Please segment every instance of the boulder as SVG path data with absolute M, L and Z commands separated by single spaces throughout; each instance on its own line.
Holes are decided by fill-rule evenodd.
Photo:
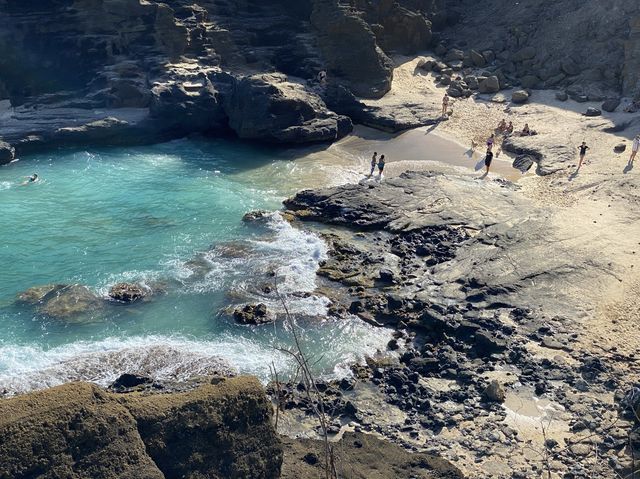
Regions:
M 470 90 L 477 90 L 479 87 L 478 78 L 472 75 L 470 75 L 465 77 L 465 82 Z
M 462 50 L 456 49 L 452 49 L 447 52 L 447 53 L 445 57 L 445 61 L 449 62 L 454 61 L 462 61 L 464 58 L 464 53 Z
M 102 300 L 85 286 L 81 285 L 59 284 L 46 285 L 34 287 L 27 290 L 18 296 L 18 301 L 35 306 L 38 312 L 56 319 L 65 320 L 75 319 L 78 317 L 91 314 L 103 306 Z
M 621 153 L 625 151 L 627 146 L 626 144 L 622 143 L 617 145 L 614 147 L 614 152 L 617 153 Z
M 556 92 L 555 96 L 557 100 L 561 101 L 563 102 L 568 100 L 568 95 L 566 92 L 562 91 L 558 92 Z
M 483 393 L 483 398 L 488 401 L 492 402 L 503 403 L 506 398 L 506 394 L 504 388 L 500 383 L 500 382 L 494 379 L 490 383 Z
M 511 100 L 514 103 L 518 104 L 522 104 L 527 102 L 529 98 L 529 94 L 527 91 L 523 90 L 518 90 L 513 92 Z
M 481 68 L 487 65 L 487 61 L 484 56 L 480 53 L 474 50 L 471 50 L 469 55 L 474 66 Z
M 9 144 L 5 142 L 0 140 L 0 165 L 8 164 L 15 159 L 15 149 Z
M 535 88 L 540 84 L 540 80 L 537 76 L 533 75 L 524 75 L 520 80 L 520 81 L 522 88 L 528 89 Z
M 618 98 L 613 98 L 615 99 L 609 99 L 605 101 L 604 102 L 601 107 L 603 111 L 609 112 L 613 112 L 617 109 L 621 102 L 622 101 Z
M 243 215 L 242 221 L 248 223 L 257 222 L 261 222 L 273 218 L 274 213 L 266 210 L 254 210 L 247 213 Z
M 72 479 L 106 479 L 119 478 L 162 479 L 166 477 L 253 477 L 274 478 L 279 476 L 283 456 L 281 444 L 271 423 L 272 407 L 259 382 L 253 378 L 230 378 L 215 384 L 205 384 L 189 392 L 169 394 L 113 394 L 87 383 L 73 383 L 0 401 L 0 477 L 43 479 L 53 477 Z
M 238 82 L 229 98 L 224 101 L 225 109 L 229 118 L 229 125 L 240 138 L 287 144 L 333 141 L 342 137 L 351 131 L 352 125 L 348 118 L 339 116 L 328 110 L 323 100 L 316 94 L 300 84 L 288 81 L 286 76 L 281 74 L 266 74 L 247 77 Z
M 500 89 L 500 85 L 499 80 L 497 76 L 490 76 L 486 78 L 486 79 L 479 83 L 479 88 L 480 93 L 497 93 Z
M 513 168 L 519 169 L 522 173 L 526 173 L 532 167 L 535 162 L 535 158 L 529 155 L 518 155 L 514 160 L 512 164 Z
M 108 295 L 111 299 L 125 303 L 131 303 L 144 298 L 148 295 L 150 291 L 139 284 L 133 283 L 117 283 L 110 288 Z
M 271 323 L 275 321 L 274 315 L 270 313 L 266 305 L 262 303 L 255 305 L 246 305 L 235 309 L 233 314 L 234 318 L 239 324 L 250 325 L 258 325 Z
M 310 19 L 312 24 L 318 32 L 318 43 L 323 57 L 327 65 L 329 75 L 336 78 L 342 82 L 357 96 L 368 98 L 380 98 L 390 90 L 393 76 L 393 62 L 377 45 L 376 38 L 369 25 L 357 13 L 333 0 L 315 0 L 313 4 L 313 9 Z
M 418 60 L 417 64 L 417 68 L 421 69 L 425 71 L 432 71 L 437 63 L 434 59 L 422 57 Z
M 593 107 L 588 107 L 584 114 L 584 115 L 588 117 L 594 117 L 601 116 L 602 112 L 601 110 Z
M 153 381 L 150 377 L 142 376 L 135 374 L 126 373 L 119 376 L 109 387 L 111 390 L 118 391 L 122 391 L 134 388 L 140 386 L 152 383 Z

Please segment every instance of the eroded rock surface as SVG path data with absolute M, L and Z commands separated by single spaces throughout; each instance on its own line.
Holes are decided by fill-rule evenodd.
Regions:
M 73 383 L 43 391 L 0 401 L 0 477 L 25 478 L 65 477 L 70 479 L 132 477 L 148 479 L 163 479 L 167 477 L 231 477 L 278 478 L 282 461 L 282 448 L 271 424 L 271 406 L 257 380 L 245 377 L 217 381 L 184 393 L 143 395 L 134 393 L 121 395 L 111 394 L 89 383 Z

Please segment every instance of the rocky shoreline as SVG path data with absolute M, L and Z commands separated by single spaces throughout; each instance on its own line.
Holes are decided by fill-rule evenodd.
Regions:
M 354 380 L 324 385 L 329 404 L 337 413 L 336 430 L 347 423 L 359 430 L 378 433 L 413 450 L 442 454 L 472 477 L 530 477 L 551 472 L 552 477 L 622 477 L 633 470 L 632 450 L 639 447 L 633 411 L 639 407 L 629 394 L 637 377 L 636 355 L 618 352 L 616 346 L 599 353 L 576 346 L 581 332 L 580 310 L 585 306 L 575 302 L 568 283 L 593 282 L 601 273 L 591 257 L 587 269 L 554 242 L 547 212 L 530 207 L 516 186 L 500 180 L 485 182 L 469 177 L 422 172 L 408 173 L 381 183 L 369 183 L 302 192 L 285 202 L 286 210 L 313 230 L 317 229 L 330 244 L 330 257 L 317 273 L 328 280 L 321 290 L 335 301 L 329 310 L 338 317 L 354 313 L 369 323 L 394 328 L 397 332 L 387 349 L 397 351 L 398 359 L 370 358 L 366 366 L 354 368 Z M 291 385 L 285 394 L 285 408 L 305 408 L 305 402 Z M 545 238 L 544 251 L 535 247 L 540 238 Z

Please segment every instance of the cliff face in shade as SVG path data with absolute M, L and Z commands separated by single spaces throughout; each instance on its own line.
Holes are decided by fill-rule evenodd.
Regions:
M 225 380 L 218 384 L 208 384 L 185 393 L 143 395 L 138 393 L 113 394 L 87 383 L 75 383 L 0 401 L 0 479 L 17 479 L 63 477 L 71 479 L 105 479 L 131 477 L 146 479 L 162 479 L 170 477 L 248 478 L 263 479 L 279 477 L 283 451 L 271 423 L 271 405 L 257 380 L 245 377 Z
M 472 74 L 499 78 L 500 87 L 567 89 L 571 96 L 586 96 L 593 100 L 637 94 L 640 75 L 638 26 L 640 7 L 635 0 L 578 0 L 510 2 L 503 0 L 488 0 L 480 5 L 469 0 L 301 0 L 293 3 L 285 0 L 168 0 L 161 2 L 153 0 L 0 0 L 0 113 L 4 119 L 9 99 L 13 111 L 0 127 L 0 139 L 15 148 L 17 154 L 64 144 L 135 144 L 161 141 L 195 132 L 218 135 L 230 133 L 253 140 L 284 143 L 304 143 L 335 140 L 348 131 L 348 122 L 327 113 L 326 98 L 316 78 L 324 69 L 331 91 L 343 91 L 342 97 L 379 98 L 389 92 L 393 76 L 392 53 L 413 54 L 433 49 L 457 76 L 470 67 L 485 69 Z M 291 115 L 276 108 L 277 128 L 272 128 L 270 115 L 255 116 L 252 109 L 243 109 L 247 118 L 230 117 L 225 106 L 237 101 L 231 98 L 246 78 L 273 73 L 285 74 L 287 83 L 296 84 L 299 111 L 314 110 L 312 115 Z M 331 107 L 340 113 L 348 112 L 352 120 L 393 131 L 429 123 L 433 118 L 410 123 L 369 114 L 364 105 L 351 101 Z M 287 102 L 274 88 L 263 88 L 259 104 L 278 105 Z M 237 125 L 254 125 L 249 133 L 237 130 Z

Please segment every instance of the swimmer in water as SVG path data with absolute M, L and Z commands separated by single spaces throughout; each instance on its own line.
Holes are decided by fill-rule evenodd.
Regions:
M 24 186 L 29 184 L 34 183 L 38 180 L 38 176 L 35 172 L 33 175 L 26 177 L 27 181 L 25 181 L 21 184 Z

